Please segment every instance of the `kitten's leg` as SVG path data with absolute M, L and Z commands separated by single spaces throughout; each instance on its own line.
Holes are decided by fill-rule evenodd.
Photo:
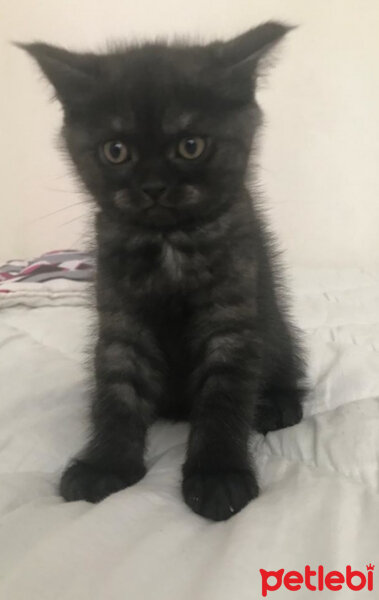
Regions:
M 187 458 L 183 468 L 183 494 L 186 502 L 196 513 L 213 520 L 225 520 L 243 508 L 250 500 L 258 495 L 258 486 L 248 454 L 248 441 L 254 409 L 254 402 L 260 367 L 259 351 L 260 343 L 252 317 L 252 307 L 213 307 L 199 315 L 193 329 L 193 349 L 197 365 L 192 375 L 193 393 L 193 403 L 192 426 L 189 440 Z
M 93 434 L 88 445 L 63 474 L 60 486 L 60 493 L 68 501 L 84 499 L 93 502 L 98 502 L 110 494 L 135 483 L 144 476 L 146 471 L 143 457 L 146 431 L 154 416 L 156 404 L 162 393 L 165 366 L 159 351 L 151 334 L 134 320 L 120 313 L 102 320 L 96 354 L 96 388 L 93 399 L 92 411 Z

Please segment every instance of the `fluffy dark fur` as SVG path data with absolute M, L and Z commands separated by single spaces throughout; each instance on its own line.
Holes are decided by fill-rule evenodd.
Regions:
M 229 519 L 258 494 L 258 483 L 247 451 L 250 429 L 263 432 L 295 424 L 302 418 L 301 401 L 303 393 L 298 384 L 304 372 L 298 349 L 281 304 L 269 238 L 246 187 L 246 172 L 251 145 L 259 122 L 259 110 L 254 97 L 258 65 L 289 28 L 272 21 L 251 30 L 233 40 L 193 46 L 156 43 L 117 49 L 107 54 L 77 54 L 41 43 L 22 45 L 35 58 L 53 86 L 64 109 L 63 139 L 79 175 L 97 204 L 97 298 L 99 330 L 95 362 L 96 387 L 92 401 L 93 435 L 86 448 L 64 473 L 59 491 L 67 501 L 83 499 L 95 502 L 138 481 L 145 475 L 144 452 L 146 430 L 157 417 L 190 419 L 191 427 L 182 485 L 185 502 L 198 514 L 213 520 Z M 106 163 L 104 143 L 117 139 L 133 150 L 129 161 L 118 165 Z M 198 159 L 186 160 L 176 152 L 180 140 L 202 138 L 206 148 Z

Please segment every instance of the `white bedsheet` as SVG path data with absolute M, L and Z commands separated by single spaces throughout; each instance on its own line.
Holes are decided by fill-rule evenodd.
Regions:
M 303 571 L 306 564 L 344 571 L 347 564 L 366 573 L 366 565 L 379 560 L 379 273 L 354 270 L 320 271 L 297 270 L 294 275 L 295 313 L 306 334 L 313 391 L 306 404 L 306 417 L 300 425 L 265 436 L 253 435 L 251 443 L 261 486 L 261 496 L 227 523 L 210 523 L 192 513 L 181 500 L 179 482 L 188 429 L 185 424 L 158 423 L 151 431 L 147 456 L 148 474 L 142 481 L 96 505 L 80 502 L 65 504 L 57 494 L 57 483 L 64 464 L 84 443 L 86 432 L 86 375 L 82 363 L 91 316 L 81 293 L 40 296 L 37 302 L 22 294 L 17 305 L 8 297 L 0 309 L 0 599 L 6 600 L 254 600 L 261 597 L 261 577 L 258 569 Z M 303 589 L 295 598 L 379 598 L 379 579 L 374 572 L 374 592 L 314 592 Z M 294 597 L 294 593 L 283 588 L 266 596 L 277 599 Z

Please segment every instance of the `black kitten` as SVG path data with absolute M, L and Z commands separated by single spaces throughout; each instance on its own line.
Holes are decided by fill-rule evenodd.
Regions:
M 183 492 L 186 503 L 196 512 L 215 521 L 230 518 L 258 494 L 258 486 L 247 448 L 251 428 L 263 432 L 292 425 L 300 421 L 302 391 L 298 385 L 304 367 L 281 305 L 271 252 L 271 243 L 244 183 L 251 144 L 260 118 L 254 94 L 258 66 L 264 55 L 290 28 L 270 21 L 226 43 L 190 46 L 155 43 L 118 49 L 108 54 L 78 54 L 40 43 L 25 45 L 53 85 L 64 109 L 63 137 L 80 177 L 97 204 L 97 296 L 99 331 L 95 360 L 96 386 L 92 403 L 93 435 L 87 447 L 63 474 L 60 490 L 65 499 L 97 501 L 137 481 L 145 475 L 144 454 L 146 430 L 157 417 L 189 418 L 191 425 L 187 456 L 183 469 Z

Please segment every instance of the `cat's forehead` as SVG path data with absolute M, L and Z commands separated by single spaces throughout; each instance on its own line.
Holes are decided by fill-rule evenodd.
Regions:
M 172 105 L 167 107 L 162 116 L 162 128 L 164 132 L 169 135 L 192 128 L 200 118 L 200 116 L 198 112 L 194 110 L 186 109 L 177 105 Z
M 104 76 L 111 84 L 113 88 L 117 88 L 139 101 L 152 95 L 157 103 L 173 96 L 185 101 L 185 97 L 194 93 L 201 87 L 206 86 L 209 81 L 210 71 L 210 62 L 208 53 L 202 47 L 195 49 L 191 47 L 176 48 L 168 46 L 144 46 L 140 48 L 135 48 L 112 54 L 103 57 Z
M 118 109 L 111 109 L 106 118 L 106 125 L 115 133 L 136 133 L 144 129 L 158 131 L 168 136 L 174 136 L 182 132 L 193 130 L 200 126 L 205 116 L 195 110 L 189 110 L 174 104 L 169 104 L 163 108 L 160 112 L 155 111 L 153 107 L 145 107 L 145 112 L 138 111 L 130 103 L 126 102 L 123 106 L 120 104 Z
M 181 74 L 193 76 L 198 72 L 210 65 L 211 59 L 211 55 L 205 46 L 190 46 L 186 45 L 178 46 L 162 44 L 144 44 L 146 45 L 131 47 L 108 54 L 104 56 L 107 63 L 108 67 L 113 67 L 120 72 L 124 72 L 137 79 L 147 74 L 151 76 L 157 75 L 167 80 L 171 77 L 175 78 Z
M 161 130 L 169 135 L 192 128 L 204 115 L 204 106 L 199 106 L 199 76 L 206 61 L 200 56 L 195 60 L 191 53 L 174 51 L 170 48 L 154 49 L 143 48 L 138 51 L 130 51 L 107 57 L 106 74 L 110 85 L 106 95 L 108 99 L 108 118 L 114 132 L 132 129 L 140 129 L 141 125 L 150 128 L 159 124 Z

